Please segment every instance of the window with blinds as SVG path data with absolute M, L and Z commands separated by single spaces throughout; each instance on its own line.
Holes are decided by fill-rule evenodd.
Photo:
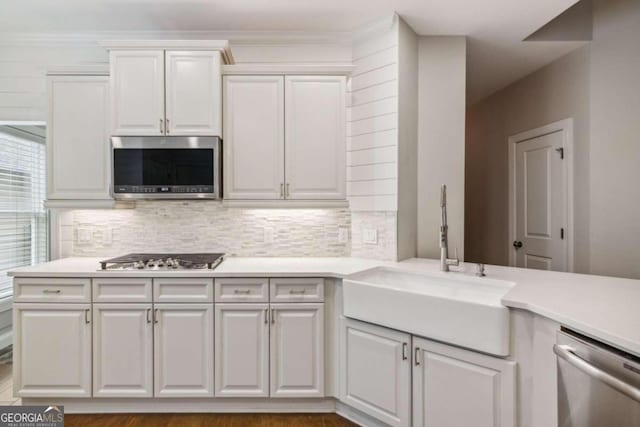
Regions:
M 11 279 L 6 275 L 7 271 L 17 267 L 43 262 L 48 259 L 48 216 L 43 204 L 46 192 L 45 153 L 45 142 L 39 137 L 0 126 L 0 298 L 12 294 Z

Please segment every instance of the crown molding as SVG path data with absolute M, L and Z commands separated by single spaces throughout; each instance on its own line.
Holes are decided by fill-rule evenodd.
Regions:
M 77 45 L 95 46 L 97 42 L 104 40 L 116 41 L 123 40 L 143 40 L 147 41 L 162 40 L 228 40 L 231 45 L 260 45 L 350 43 L 352 39 L 352 32 L 315 32 L 281 31 L 104 31 L 100 32 L 58 33 L 34 33 L 12 32 L 3 33 L 0 39 L 0 45 L 25 46 L 39 46 L 48 45 L 52 46 Z

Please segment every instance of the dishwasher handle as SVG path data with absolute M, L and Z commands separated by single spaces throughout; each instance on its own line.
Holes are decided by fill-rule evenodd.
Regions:
M 568 345 L 561 345 L 555 344 L 553 348 L 555 354 L 566 361 L 574 367 L 636 401 L 640 403 L 640 390 L 632 385 L 598 368 L 576 354 L 572 347 Z

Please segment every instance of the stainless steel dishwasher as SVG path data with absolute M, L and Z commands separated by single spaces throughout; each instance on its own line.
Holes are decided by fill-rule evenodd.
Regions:
M 640 358 L 634 356 L 568 330 L 564 329 L 557 334 L 557 343 L 554 347 L 558 362 L 558 427 L 640 427 Z

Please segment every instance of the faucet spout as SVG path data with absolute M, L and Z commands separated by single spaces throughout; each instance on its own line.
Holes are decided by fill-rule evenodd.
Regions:
M 441 209 L 440 241 L 440 271 L 449 272 L 449 265 L 458 266 L 459 262 L 457 254 L 457 248 L 456 250 L 454 259 L 450 259 L 448 256 L 448 227 L 447 222 L 446 199 L 446 186 L 444 183 L 441 187 L 440 205 Z

